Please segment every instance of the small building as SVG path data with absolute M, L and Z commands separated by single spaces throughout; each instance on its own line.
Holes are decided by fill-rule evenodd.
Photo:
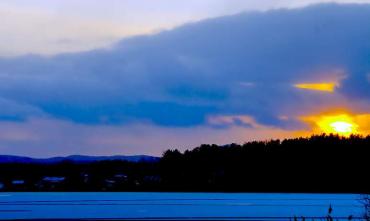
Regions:
M 110 179 L 106 179 L 104 180 L 105 182 L 106 187 L 111 188 L 115 186 L 116 182 L 115 180 Z
M 127 183 L 128 179 L 128 176 L 125 174 L 121 174 L 115 174 L 112 176 L 104 180 L 105 184 L 105 186 L 109 188 L 113 188 L 121 185 Z
M 51 183 L 60 183 L 64 181 L 65 179 L 65 177 L 45 177 L 41 180 L 44 182 Z
M 44 177 L 35 185 L 41 190 L 52 190 L 60 188 L 63 184 L 65 180 L 65 177 L 60 177 L 46 176 L 48 177 Z
M 9 189 L 14 190 L 25 190 L 26 186 L 26 184 L 25 180 L 18 179 L 16 180 L 11 180 L 10 184 Z
M 161 181 L 161 177 L 157 175 L 151 175 L 149 176 L 144 176 L 143 180 L 146 182 L 155 183 L 159 183 Z
M 126 174 L 115 174 L 113 178 L 115 178 L 113 179 L 119 182 L 119 181 L 123 182 L 121 181 L 126 181 L 128 177 Z
M 84 183 L 87 183 L 89 180 L 89 174 L 87 173 L 82 173 L 81 176 L 83 180 Z
M 12 185 L 17 186 L 24 185 L 25 183 L 25 181 L 23 180 L 12 180 L 11 183 Z

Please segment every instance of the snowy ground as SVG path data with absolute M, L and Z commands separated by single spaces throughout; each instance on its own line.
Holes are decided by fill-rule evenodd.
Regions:
M 349 215 L 360 216 L 363 209 L 359 201 L 360 195 L 338 194 L 242 194 L 218 193 L 0 193 L 0 219 L 35 219 L 40 218 L 47 219 L 56 218 L 60 219 L 85 218 L 101 218 L 105 219 L 124 218 L 182 219 L 208 219 L 225 218 L 229 220 L 241 218 L 247 218 L 255 220 L 268 220 L 278 218 L 278 220 L 289 220 L 289 217 L 325 217 L 331 204 L 333 211 L 332 216 L 346 219 Z

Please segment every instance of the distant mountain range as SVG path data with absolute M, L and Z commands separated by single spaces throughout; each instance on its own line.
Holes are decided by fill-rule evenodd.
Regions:
M 42 163 L 49 164 L 58 163 L 64 161 L 72 161 L 76 163 L 85 163 L 101 161 L 108 160 L 119 160 L 133 162 L 145 161 L 150 162 L 155 162 L 159 160 L 159 157 L 150 156 L 144 155 L 122 156 L 121 155 L 113 156 L 90 156 L 78 155 L 74 155 L 63 157 L 57 157 L 38 159 L 40 158 L 23 157 L 19 156 L 5 155 L 0 155 L 0 163 Z

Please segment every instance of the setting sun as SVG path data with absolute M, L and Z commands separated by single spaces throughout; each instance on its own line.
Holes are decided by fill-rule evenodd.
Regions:
M 338 122 L 331 123 L 330 125 L 336 132 L 341 133 L 352 133 L 353 131 L 354 126 L 350 123 L 341 121 L 336 121 Z
M 359 121 L 358 118 L 363 115 L 355 116 L 357 115 L 351 116 L 353 115 L 347 114 L 340 114 L 322 115 L 303 117 L 302 120 L 309 123 L 313 125 L 313 132 L 318 133 L 337 134 L 343 136 L 348 136 L 352 134 L 358 134 L 362 132 L 359 130 L 361 122 L 366 122 L 364 121 Z
M 340 114 L 342 115 L 327 116 L 323 116 L 319 119 L 316 122 L 319 127 L 322 131 L 322 132 L 329 133 L 336 133 L 340 135 L 347 136 L 353 133 L 357 133 L 357 131 L 358 125 L 354 122 L 353 121 L 352 117 L 346 114 Z

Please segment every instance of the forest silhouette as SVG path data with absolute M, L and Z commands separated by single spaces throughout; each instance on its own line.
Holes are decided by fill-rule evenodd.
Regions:
M 370 193 L 369 170 L 370 136 L 353 135 L 348 137 L 343 137 L 331 134 L 327 135 L 323 134 L 309 137 L 278 140 L 248 142 L 244 144 L 214 145 L 202 145 L 193 149 L 182 152 L 176 149 L 166 150 L 158 161 L 148 161 L 132 162 L 116 160 L 85 163 L 66 161 L 52 164 L 30 163 L 0 163 L 0 183 L 1 191 L 171 191 L 196 192 L 200 191 L 209 192 L 295 192 L 356 193 Z

